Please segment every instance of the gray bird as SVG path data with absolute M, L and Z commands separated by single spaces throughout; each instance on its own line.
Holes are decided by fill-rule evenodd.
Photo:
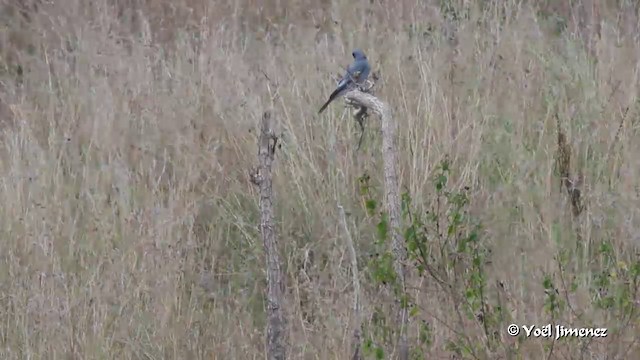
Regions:
M 337 87 L 329 97 L 326 103 L 322 106 L 318 112 L 318 114 L 324 111 L 331 102 L 336 98 L 342 95 L 356 86 L 364 83 L 370 72 L 370 66 L 366 56 L 361 49 L 354 49 L 352 53 L 355 61 L 349 65 L 345 74 L 338 84 Z

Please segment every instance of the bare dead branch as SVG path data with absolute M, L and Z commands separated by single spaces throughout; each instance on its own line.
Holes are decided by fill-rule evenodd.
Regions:
M 260 207 L 261 219 L 260 228 L 265 250 L 267 273 L 267 318 L 268 316 L 266 343 L 268 359 L 281 360 L 286 358 L 286 320 L 283 315 L 284 299 L 284 285 L 273 220 L 272 164 L 276 147 L 277 139 L 271 127 L 271 117 L 269 112 L 264 112 L 262 119 L 258 153 L 259 165 L 251 176 L 251 181 L 260 188 Z
M 396 298 L 396 320 L 399 327 L 399 338 L 398 342 L 399 352 L 398 358 L 403 360 L 408 358 L 408 350 L 406 336 L 406 327 L 408 319 L 408 314 L 406 308 L 401 302 L 406 293 L 405 277 L 406 271 L 405 266 L 407 254 L 404 240 L 401 235 L 400 201 L 397 168 L 396 125 L 393 119 L 390 107 L 376 97 L 358 90 L 352 90 L 344 95 L 345 99 L 350 104 L 371 110 L 381 118 L 382 140 L 382 150 L 384 166 L 385 204 L 389 218 L 392 243 L 392 249 L 394 257 L 394 269 L 399 282 L 401 292 Z

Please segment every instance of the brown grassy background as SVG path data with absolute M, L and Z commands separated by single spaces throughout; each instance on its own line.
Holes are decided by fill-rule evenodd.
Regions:
M 258 232 L 258 197 L 247 176 L 257 160 L 256 130 L 262 111 L 272 108 L 281 139 L 274 169 L 278 234 L 286 270 L 291 359 L 345 359 L 350 355 L 352 291 L 347 248 L 337 206 L 344 205 L 364 273 L 376 232 L 376 218 L 366 214 L 357 179 L 367 172 L 380 191 L 381 167 L 379 124 L 370 118 L 362 150 L 357 151 L 358 127 L 337 101 L 320 118 L 314 114 L 335 85 L 331 77 L 350 61 L 351 48 L 363 48 L 380 76 L 376 94 L 392 105 L 399 128 L 400 180 L 418 208 L 427 212 L 434 204 L 432 170 L 446 155 L 452 160 L 452 188 L 470 187 L 471 214 L 483 224 L 482 241 L 492 252 L 486 270 L 489 296 L 501 293 L 506 316 L 499 325 L 500 347 L 471 354 L 452 349 L 451 343 L 483 345 L 486 341 L 480 321 L 457 316 L 454 297 L 430 280 L 410 275 L 411 295 L 421 310 L 410 323 L 410 345 L 425 352 L 416 358 L 627 359 L 638 358 L 638 278 L 621 276 L 638 266 L 640 215 L 640 150 L 637 99 L 640 50 L 638 6 L 631 1 L 600 2 L 597 8 L 546 1 L 289 1 L 281 0 L 5 1 L 0 12 L 0 320 L 1 359 L 244 359 L 264 357 L 263 249 Z M 594 341 L 509 339 L 504 329 L 510 324 L 559 324 L 609 327 L 609 338 Z M 572 221 L 569 201 L 556 173 L 556 115 L 573 151 L 571 170 L 582 191 L 587 210 Z M 388 294 L 363 275 L 363 318 L 366 325 L 391 300 Z M 613 289 L 627 289 L 612 308 L 596 307 L 595 278 L 605 271 Z M 544 275 L 549 275 L 569 306 L 553 319 L 545 309 Z M 424 321 L 431 327 L 428 342 L 419 340 L 418 325 Z M 611 260 L 598 252 L 604 242 L 613 245 Z M 562 253 L 567 258 L 566 267 L 558 266 Z M 394 347 L 383 343 L 388 358 Z

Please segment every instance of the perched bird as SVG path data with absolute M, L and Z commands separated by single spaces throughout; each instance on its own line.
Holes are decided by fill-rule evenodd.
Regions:
M 331 102 L 336 98 L 342 95 L 349 90 L 353 89 L 355 86 L 363 84 L 367 78 L 370 72 L 370 66 L 366 56 L 362 50 L 358 49 L 354 49 L 352 53 L 354 60 L 347 68 L 346 74 L 343 77 L 338 83 L 337 87 L 329 97 L 326 103 L 322 106 L 318 112 L 318 114 L 324 111 Z

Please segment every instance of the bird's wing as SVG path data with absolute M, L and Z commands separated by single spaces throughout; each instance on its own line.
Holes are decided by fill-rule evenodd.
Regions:
M 362 70 L 361 64 L 357 61 L 354 61 L 353 63 L 349 65 L 348 70 L 348 72 L 353 80 L 357 80 L 357 76 L 359 76 Z
M 367 79 L 370 73 L 371 68 L 369 63 L 366 59 L 363 64 L 363 68 L 361 76 L 362 77 L 361 81 L 363 81 Z
M 364 60 L 358 60 L 352 63 L 348 68 L 348 72 L 350 75 L 350 79 L 355 82 L 360 83 L 366 79 L 368 75 L 369 71 L 369 66 L 367 60 L 363 59 Z

